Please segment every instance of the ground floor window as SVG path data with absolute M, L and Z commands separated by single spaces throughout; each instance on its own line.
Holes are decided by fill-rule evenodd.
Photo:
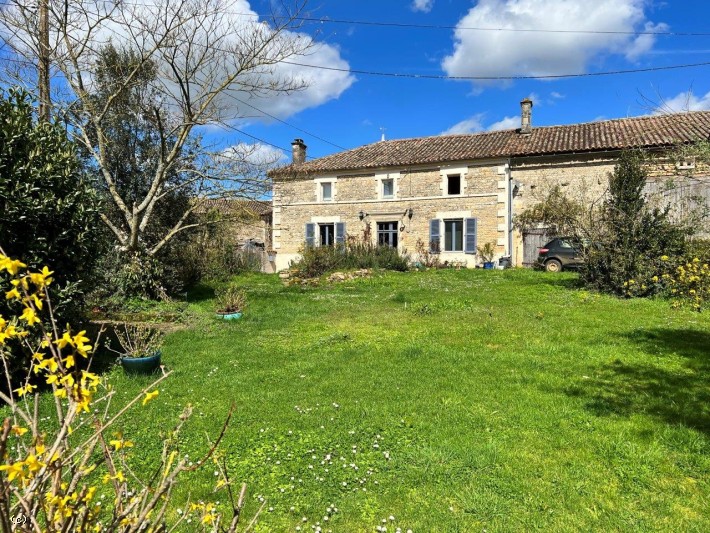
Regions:
M 452 220 L 444 220 L 445 231 L 444 240 L 445 240 L 444 247 L 444 251 L 463 251 L 463 219 L 456 219 Z
M 335 234 L 335 224 L 319 224 L 320 240 L 320 246 L 332 246 L 336 243 Z
M 398 222 L 379 222 L 377 225 L 378 244 L 385 245 L 397 248 L 398 244 Z

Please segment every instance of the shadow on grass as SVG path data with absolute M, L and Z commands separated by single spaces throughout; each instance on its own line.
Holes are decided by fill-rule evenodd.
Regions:
M 198 283 L 190 287 L 187 291 L 186 301 L 190 303 L 199 303 L 210 300 L 214 299 L 215 295 L 215 291 L 214 288 L 207 284 L 202 283 Z
M 569 387 L 566 391 L 568 395 L 588 398 L 587 408 L 599 416 L 611 415 L 628 416 L 635 414 L 647 414 L 673 425 L 684 425 L 710 435 L 710 333 L 691 329 L 667 329 L 660 328 L 635 332 L 624 337 L 637 345 L 647 356 L 647 361 L 628 363 L 618 360 L 596 369 L 593 377 Z

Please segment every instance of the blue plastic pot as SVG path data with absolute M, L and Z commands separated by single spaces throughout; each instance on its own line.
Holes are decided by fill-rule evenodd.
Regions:
M 492 262 L 484 262 L 483 264 L 483 268 L 486 269 L 493 269 L 494 267 L 494 263 Z
M 161 351 L 157 350 L 153 356 L 140 358 L 122 357 L 120 360 L 125 372 L 129 374 L 141 374 L 145 375 L 154 373 L 160 366 L 161 362 Z
M 216 313 L 216 316 L 221 319 L 228 320 L 234 320 L 239 319 L 243 316 L 241 312 L 237 312 L 235 313 Z

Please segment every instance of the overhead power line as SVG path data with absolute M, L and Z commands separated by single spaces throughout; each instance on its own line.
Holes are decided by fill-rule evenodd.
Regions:
M 386 77 L 443 80 L 476 81 L 496 81 L 529 80 L 556 79 L 606 76 L 689 68 L 708 66 L 710 62 L 642 68 L 584 73 L 557 74 L 551 75 L 518 75 L 496 76 L 457 76 L 390 72 L 349 69 L 316 65 L 287 61 L 281 63 L 309 68 L 335 71 L 366 75 Z
M 683 32 L 661 31 L 616 31 L 568 29 L 529 28 L 525 29 L 519 28 L 491 27 L 473 27 L 454 25 L 439 25 L 360 20 L 335 19 L 325 17 L 321 18 L 305 17 L 275 17 L 276 19 L 291 20 L 314 23 L 330 23 L 356 25 L 403 28 L 459 30 L 490 32 L 550 33 L 583 34 L 622 35 L 644 35 L 667 36 L 710 36 L 710 32 Z M 253 14 L 239 13 L 231 13 L 236 15 L 253 16 Z
M 326 143 L 339 149 L 346 150 L 346 148 L 339 145 L 310 132 L 292 124 L 285 121 L 263 110 L 236 97 L 231 97 L 236 101 L 253 109 L 260 113 L 281 123 L 296 130 L 316 139 Z
M 225 10 L 223 13 L 239 16 L 251 17 L 264 20 L 273 19 L 277 20 L 296 21 L 319 24 L 326 24 L 326 23 L 399 28 L 446 30 L 457 30 L 491 32 L 540 33 L 585 34 L 616 35 L 628 35 L 632 36 L 649 35 L 657 36 L 710 37 L 710 32 L 686 32 L 643 30 L 638 31 L 569 29 L 537 28 L 510 28 L 502 27 L 470 26 L 406 23 L 374 20 L 344 19 L 325 17 L 316 17 L 280 15 L 257 13 L 236 12 Z M 143 6 L 146 4 L 124 1 L 122 3 L 135 6 Z

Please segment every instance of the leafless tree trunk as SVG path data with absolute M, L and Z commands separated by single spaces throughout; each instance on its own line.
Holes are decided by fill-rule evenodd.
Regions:
M 297 18 L 304 8 L 305 0 L 296 0 L 293 6 L 283 6 L 267 22 L 244 12 L 244 3 L 235 0 L 155 0 L 144 5 L 134 1 L 38 0 L 48 4 L 49 48 L 57 94 L 54 104 L 58 114 L 64 116 L 69 130 L 90 155 L 109 198 L 120 215 L 119 220 L 102 217 L 124 250 L 134 251 L 146 247 L 143 238 L 157 204 L 178 187 L 191 190 L 195 200 L 161 239 L 150 244 L 146 251 L 153 255 L 176 235 L 194 226 L 190 221 L 190 213 L 199 208 L 203 198 L 259 197 L 266 189 L 265 167 L 274 161 L 254 161 L 256 148 L 241 144 L 241 150 L 219 151 L 202 144 L 196 157 L 197 164 L 181 169 L 181 154 L 196 127 L 213 125 L 229 127 L 233 121 L 246 117 L 249 109 L 240 102 L 305 89 L 307 80 L 283 74 L 280 66 L 290 58 L 307 54 L 314 44 L 311 38 L 295 31 Z M 158 161 L 147 192 L 140 200 L 129 203 L 121 194 L 107 162 L 110 148 L 104 122 L 118 96 L 135 82 L 141 66 L 149 61 L 158 67 L 158 75 L 151 90 L 159 96 L 156 102 L 161 147 Z M 20 60 L 34 65 L 44 49 L 39 37 L 41 23 L 37 7 L 21 0 L 10 0 L 0 11 L 0 31 L 15 53 L 14 66 Z M 100 106 L 92 96 L 95 89 L 93 70 L 101 48 L 109 43 L 139 52 L 140 64 L 126 74 Z M 177 171 L 190 176 L 178 185 L 170 184 L 168 178 Z M 21 82 L 22 73 L 20 68 L 15 74 Z M 69 112 L 70 105 L 80 113 Z

